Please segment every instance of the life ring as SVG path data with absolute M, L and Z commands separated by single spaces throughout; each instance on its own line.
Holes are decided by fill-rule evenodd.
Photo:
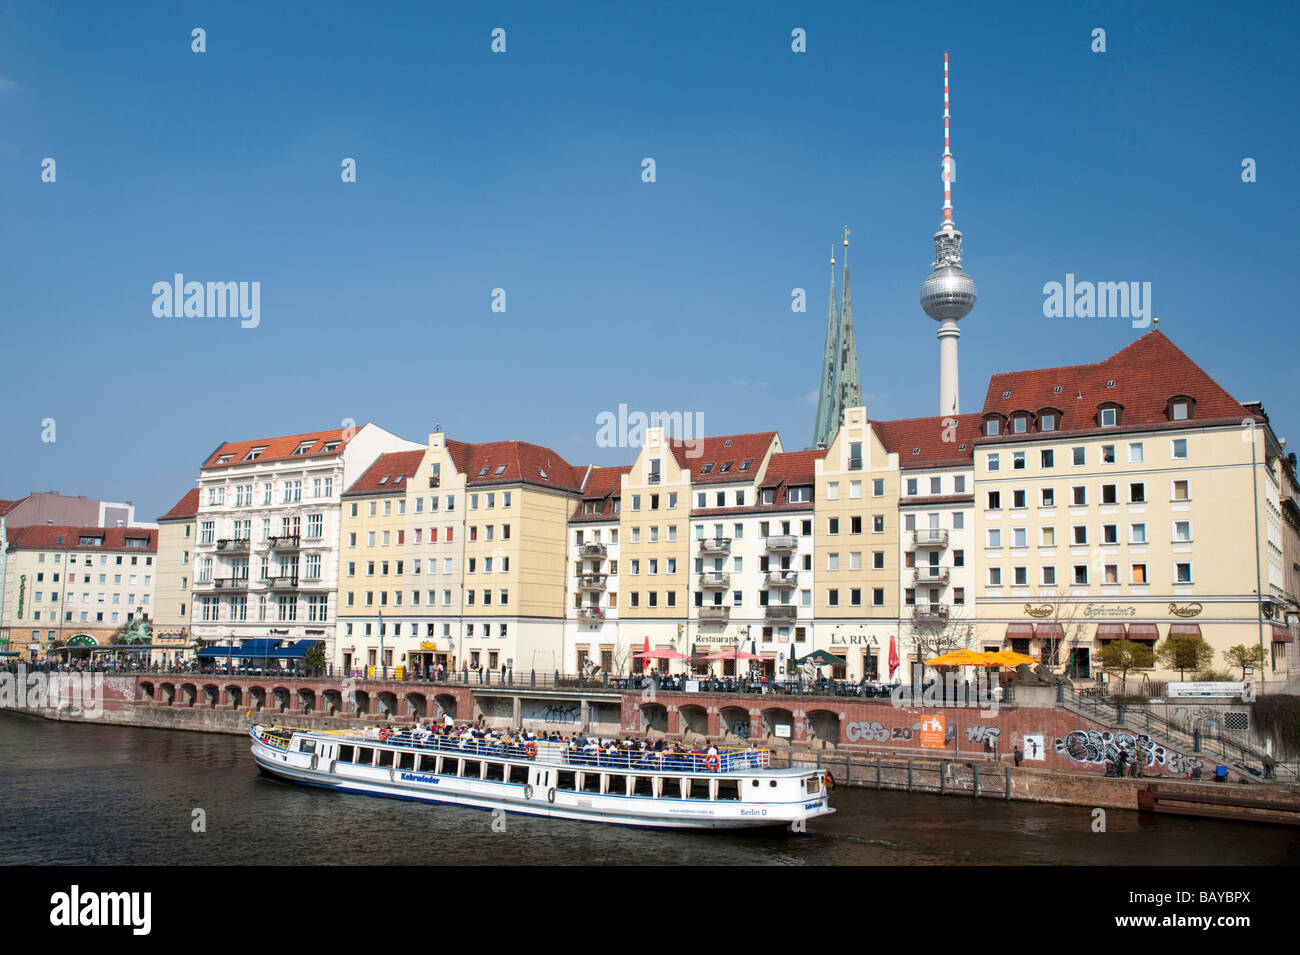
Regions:
M 531 800 L 534 791 L 531 784 L 525 784 L 524 790 L 524 794 L 525 798 Z
M 527 758 L 531 759 L 536 757 L 538 749 L 535 743 L 530 741 L 524 746 L 524 752 Z
M 829 770 L 825 770 L 823 780 L 825 786 L 828 791 L 834 789 L 836 784 L 833 776 Z
M 378 739 L 382 742 L 386 741 L 389 737 L 389 731 L 385 728 L 381 728 L 378 732 Z
M 270 741 L 269 736 L 263 734 L 260 739 L 262 743 L 269 745 Z
M 556 797 L 556 790 L 553 786 L 548 792 L 548 802 L 554 804 Z
M 720 757 L 716 754 L 710 754 L 705 757 L 704 763 L 706 768 L 710 771 L 718 771 L 720 767 Z

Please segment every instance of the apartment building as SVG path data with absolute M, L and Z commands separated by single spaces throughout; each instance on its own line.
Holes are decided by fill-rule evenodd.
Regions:
M 360 429 L 343 429 L 221 444 L 202 465 L 199 476 L 191 626 L 193 635 L 205 645 L 265 638 L 294 642 L 311 638 L 326 643 L 327 656 L 332 654 L 336 627 L 341 496 L 381 454 L 422 448 L 369 423 Z
M 1273 583 L 1284 584 L 1281 530 L 1271 518 L 1280 505 L 1274 467 L 1280 449 L 1261 410 L 1239 403 L 1157 330 L 1097 364 L 998 374 L 990 380 L 974 454 L 975 525 L 978 551 L 977 628 L 979 642 L 1044 656 L 1075 676 L 1092 676 L 1094 652 L 1111 638 L 1152 642 L 1182 635 L 1202 635 L 1216 650 L 1215 666 L 1223 667 L 1222 651 L 1234 645 L 1265 642 L 1270 679 L 1285 676 L 1285 655 L 1270 648 L 1279 638 L 1262 615 Z
M 190 647 L 190 617 L 192 609 L 193 560 L 197 531 L 196 519 L 199 502 L 199 489 L 193 487 L 170 510 L 158 518 L 158 536 L 152 642 L 164 648 L 153 651 L 154 662 L 163 662 L 185 657 Z
M 607 673 L 642 671 L 642 661 L 632 655 L 642 646 L 634 646 L 629 632 L 625 630 L 621 641 L 619 624 L 621 495 L 623 478 L 630 472 L 631 466 L 601 468 L 593 466 L 586 471 L 582 483 L 582 496 L 568 520 L 568 565 L 571 569 L 567 590 L 566 633 L 560 669 L 581 672 L 588 669 L 588 662 Z
M 152 613 L 156 570 L 157 530 L 146 528 L 101 528 L 41 524 L 10 530 L 5 573 L 4 615 L 0 630 L 8 631 L 10 651 L 29 661 L 63 659 L 62 655 L 52 653 L 58 646 L 89 647 L 107 645 L 113 635 L 141 616 Z

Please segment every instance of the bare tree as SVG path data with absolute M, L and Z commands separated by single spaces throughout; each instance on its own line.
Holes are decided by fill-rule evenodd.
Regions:
M 1039 588 L 1024 606 L 1026 614 L 1036 622 L 1040 631 L 1048 635 L 1040 638 L 1040 650 L 1044 661 L 1052 671 L 1062 666 L 1060 652 L 1063 646 L 1069 649 L 1067 667 L 1073 663 L 1073 651 L 1085 642 L 1089 626 L 1095 623 L 1093 619 L 1084 615 L 1082 603 L 1067 599 L 1056 588 Z

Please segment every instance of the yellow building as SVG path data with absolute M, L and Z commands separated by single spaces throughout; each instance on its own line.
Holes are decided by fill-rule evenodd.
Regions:
M 1153 643 L 1182 635 L 1200 635 L 1216 649 L 1214 668 L 1226 668 L 1222 652 L 1237 644 L 1266 646 L 1266 679 L 1285 678 L 1285 657 L 1270 652 L 1275 635 L 1261 611 L 1267 597 L 1271 563 L 1281 568 L 1281 538 L 1268 533 L 1272 454 L 1267 424 L 1260 411 L 1237 402 L 1161 333 L 1155 330 L 1101 363 L 996 375 L 991 379 L 974 451 L 976 544 L 979 561 L 977 610 L 979 643 L 1044 655 L 1078 677 L 1091 676 L 1101 644 L 1120 637 Z M 1177 672 L 1156 670 L 1155 679 L 1177 678 Z
M 158 518 L 158 544 L 155 582 L 152 643 L 164 648 L 153 651 L 153 662 L 169 662 L 190 657 L 191 644 L 190 627 L 192 608 L 193 560 L 199 495 L 199 488 L 192 488 L 166 513 Z

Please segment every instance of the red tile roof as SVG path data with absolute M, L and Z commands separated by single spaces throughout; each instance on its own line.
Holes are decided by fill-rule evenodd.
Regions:
M 144 552 L 152 553 L 157 551 L 157 529 L 124 527 L 104 528 L 92 526 L 83 527 L 58 525 L 33 525 L 16 529 L 10 540 L 9 550 L 86 550 Z M 90 545 L 78 543 L 82 535 L 104 539 L 102 545 Z M 142 547 L 127 547 L 125 540 L 144 538 L 148 543 Z
M 982 417 L 978 414 L 960 414 L 885 421 L 871 421 L 873 428 L 888 452 L 898 454 L 901 469 L 959 466 L 973 462 L 973 445 L 980 432 Z M 955 429 L 950 423 L 956 418 Z
M 217 448 L 202 465 L 203 469 L 221 466 L 232 466 L 242 463 L 249 452 L 255 448 L 265 448 L 256 461 L 268 461 L 314 457 L 324 454 L 323 447 L 328 442 L 338 441 L 341 445 L 330 454 L 341 452 L 348 442 L 356 433 L 358 429 L 336 429 L 328 431 L 224 443 Z M 313 446 L 303 455 L 292 454 L 300 445 L 310 440 Z M 232 455 L 230 460 L 220 466 L 216 463 L 226 454 Z
M 741 482 L 753 479 L 767 451 L 778 435 L 775 431 L 757 433 L 712 437 L 686 443 L 675 439 L 669 442 L 669 448 L 680 467 L 690 470 L 692 485 Z M 740 470 L 746 460 L 751 462 L 747 470 Z M 725 470 L 728 461 L 731 465 Z
M 632 465 L 613 467 L 598 467 L 593 465 L 587 473 L 583 489 L 583 500 L 579 502 L 571 516 L 572 521 L 596 521 L 617 519 L 612 505 L 614 499 L 619 497 L 622 477 L 631 471 Z M 587 504 L 598 501 L 599 505 L 594 513 L 585 513 Z
M 1109 431 L 1158 427 L 1195 426 L 1211 421 L 1237 421 L 1253 416 L 1161 332 L 1153 330 L 1100 363 L 995 374 L 991 377 L 983 411 L 1007 415 L 1020 410 L 1036 413 L 1049 406 L 1061 411 L 1060 431 L 1101 431 L 1095 420 L 1099 405 L 1108 402 L 1118 403 L 1123 409 L 1118 428 L 1103 429 Z M 1185 422 L 1170 421 L 1166 413 L 1169 399 L 1182 394 L 1195 400 L 1191 418 Z M 1024 437 L 1004 434 L 1001 439 Z
M 447 441 L 448 450 L 459 471 L 466 474 L 468 485 L 489 485 L 522 483 L 579 492 L 585 468 L 574 468 L 552 449 L 520 441 L 507 441 L 473 444 Z
M 24 497 L 19 499 L 11 500 L 4 500 L 0 499 L 0 517 L 5 516 L 20 504 L 24 502 L 28 498 Z
M 184 495 L 171 510 L 158 518 L 158 522 L 182 520 L 195 517 L 199 506 L 199 499 L 200 493 L 198 488 L 193 488 Z
M 408 480 L 414 476 L 426 451 L 422 449 L 381 454 L 363 474 L 343 493 L 344 497 L 405 492 Z
M 776 453 L 772 455 L 760 487 L 769 488 L 784 484 L 788 486 L 796 486 L 813 485 L 815 481 L 815 462 L 825 457 L 827 449 L 813 449 L 800 451 Z

